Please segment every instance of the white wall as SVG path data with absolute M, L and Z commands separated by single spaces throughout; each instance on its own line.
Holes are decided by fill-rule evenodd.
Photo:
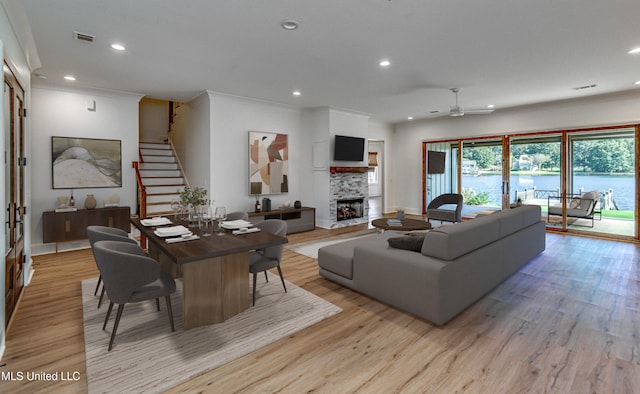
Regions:
M 334 140 L 336 134 L 356 137 L 369 138 L 369 115 L 330 107 L 322 107 L 304 110 L 302 116 L 305 139 L 305 144 L 302 150 L 305 154 L 302 161 L 308 174 L 305 183 L 305 199 L 302 204 L 316 207 L 316 226 L 330 228 L 331 220 L 335 213 L 330 212 L 329 206 L 330 202 L 330 179 L 329 166 L 366 166 L 366 156 L 363 161 L 353 162 L 333 161 Z M 319 155 L 326 155 L 326 157 L 316 157 Z M 304 203 L 310 201 L 309 205 Z
M 148 98 L 144 97 L 140 102 L 139 107 L 139 131 L 140 141 L 149 142 L 163 142 L 167 137 L 169 126 L 169 102 L 162 100 Z
M 328 196 L 330 192 L 330 183 L 329 166 L 332 155 L 330 147 L 330 116 L 329 107 L 323 107 L 321 108 L 305 109 L 302 114 L 302 118 L 304 138 L 307 143 L 306 149 L 303 149 L 306 159 L 301 161 L 301 165 L 306 166 L 305 170 L 308 175 L 302 180 L 303 184 L 303 197 L 301 201 L 304 206 L 310 206 L 315 208 L 317 225 L 323 223 L 325 227 L 328 227 L 329 217 L 329 211 Z
M 252 211 L 256 200 L 249 194 L 248 131 L 276 132 L 288 135 L 289 149 L 289 192 L 270 196 L 273 208 L 299 200 L 303 205 L 315 207 L 318 225 L 329 225 L 329 165 L 367 165 L 363 162 L 333 162 L 333 135 L 338 134 L 369 138 L 368 116 L 328 107 L 301 110 L 283 104 L 207 91 L 179 108 L 172 139 L 190 184 L 207 188 L 216 205 L 225 206 L 228 211 Z M 374 123 L 372 134 L 375 139 L 388 139 L 393 133 L 391 126 Z M 314 143 L 324 144 L 322 169 L 314 168 Z
M 87 194 L 94 194 L 98 202 L 98 207 L 103 207 L 102 202 L 113 194 L 120 194 L 120 206 L 129 206 L 134 213 L 136 204 L 136 183 L 135 174 L 131 163 L 138 160 L 138 145 L 139 105 L 140 95 L 97 90 L 63 89 L 59 87 L 38 85 L 32 88 L 31 123 L 31 136 L 33 140 L 30 165 L 33 175 L 31 179 L 32 195 L 31 222 L 32 254 L 55 252 L 55 244 L 42 244 L 42 212 L 55 209 L 57 196 L 70 194 L 69 190 L 52 189 L 52 168 L 51 136 L 57 136 L 121 140 L 122 158 L 122 188 L 91 188 L 74 190 L 76 205 L 81 208 Z M 87 246 L 87 241 L 60 243 L 59 250 L 64 250 Z M 95 111 L 88 111 L 87 100 L 96 100 Z
M 189 102 L 180 106 L 177 111 L 175 118 L 174 131 L 170 135 L 190 187 L 202 187 L 209 191 L 209 198 L 214 199 L 211 195 L 211 146 L 212 142 L 211 131 L 211 104 L 209 95 L 205 92 Z
M 287 134 L 289 147 L 289 193 L 269 195 L 273 210 L 286 202 L 292 204 L 296 200 L 303 200 L 301 188 L 302 179 L 309 174 L 303 173 L 297 164 L 308 159 L 309 144 L 303 141 L 300 110 L 286 105 L 217 93 L 210 91 L 208 93 L 211 104 L 211 192 L 216 205 L 226 206 L 227 211 L 253 211 L 255 200 L 249 193 L 249 158 L 248 135 L 249 131 L 256 131 Z
M 584 128 L 591 127 L 640 123 L 640 90 L 636 89 L 623 93 L 585 98 L 504 110 L 497 110 L 491 115 L 466 116 L 459 118 L 444 117 L 431 120 L 408 122 L 396 126 L 392 153 L 394 166 L 393 170 L 394 192 L 387 195 L 392 198 L 388 205 L 405 207 L 408 213 L 420 214 L 422 203 L 422 141 L 489 135 L 501 135 L 515 133 Z
M 365 155 L 362 161 L 349 162 L 333 160 L 333 155 L 335 139 L 335 135 L 340 135 L 363 138 L 366 140 L 369 136 L 369 116 L 349 111 L 330 108 L 329 112 L 330 120 L 329 127 L 331 160 L 332 166 L 368 166 L 367 159 Z M 366 152 L 368 148 L 366 142 L 364 150 Z
M 370 121 L 368 127 L 368 138 L 370 139 L 384 142 L 382 145 L 383 149 L 380 160 L 382 161 L 382 188 L 381 193 L 383 193 L 382 202 L 382 212 L 386 213 L 397 210 L 394 205 L 389 205 L 389 202 L 395 200 L 392 195 L 394 193 L 393 180 L 392 174 L 395 166 L 395 162 L 390 153 L 394 142 L 395 130 L 391 125 Z

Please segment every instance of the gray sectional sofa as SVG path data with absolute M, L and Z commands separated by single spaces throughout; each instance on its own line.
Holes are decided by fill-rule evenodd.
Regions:
M 404 235 L 390 231 L 322 247 L 318 253 L 319 274 L 330 280 L 439 325 L 444 324 L 483 296 L 545 249 L 545 224 L 541 219 L 540 206 L 523 206 L 452 225 L 441 226 L 426 233 L 419 251 L 400 249 L 389 246 L 388 240 Z

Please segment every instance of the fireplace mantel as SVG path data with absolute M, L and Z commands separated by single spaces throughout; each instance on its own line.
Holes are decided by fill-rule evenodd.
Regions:
M 352 167 L 347 167 L 333 166 L 331 167 L 330 168 L 330 173 L 334 174 L 335 173 L 365 173 L 369 171 L 369 167 L 364 166 Z

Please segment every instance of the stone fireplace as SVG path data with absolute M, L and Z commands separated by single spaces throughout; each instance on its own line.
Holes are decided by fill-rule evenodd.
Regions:
M 368 213 L 368 172 L 366 167 L 332 167 L 330 178 L 330 194 L 329 209 L 331 222 L 330 228 L 343 227 L 369 222 Z

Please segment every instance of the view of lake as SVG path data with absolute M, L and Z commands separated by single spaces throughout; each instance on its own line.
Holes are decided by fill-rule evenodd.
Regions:
M 580 189 L 584 191 L 597 190 L 601 192 L 609 189 L 613 190 L 614 200 L 620 210 L 633 210 L 635 206 L 634 197 L 635 191 L 634 180 L 633 176 L 582 175 L 574 175 L 574 193 L 579 193 Z M 560 179 L 558 175 L 511 175 L 511 196 L 510 201 L 514 201 L 516 191 L 535 188 L 539 190 L 555 190 L 560 188 Z M 490 205 L 500 206 L 501 197 L 501 175 L 463 175 L 462 180 L 462 184 L 465 189 L 472 189 L 477 192 L 489 192 L 491 200 Z

